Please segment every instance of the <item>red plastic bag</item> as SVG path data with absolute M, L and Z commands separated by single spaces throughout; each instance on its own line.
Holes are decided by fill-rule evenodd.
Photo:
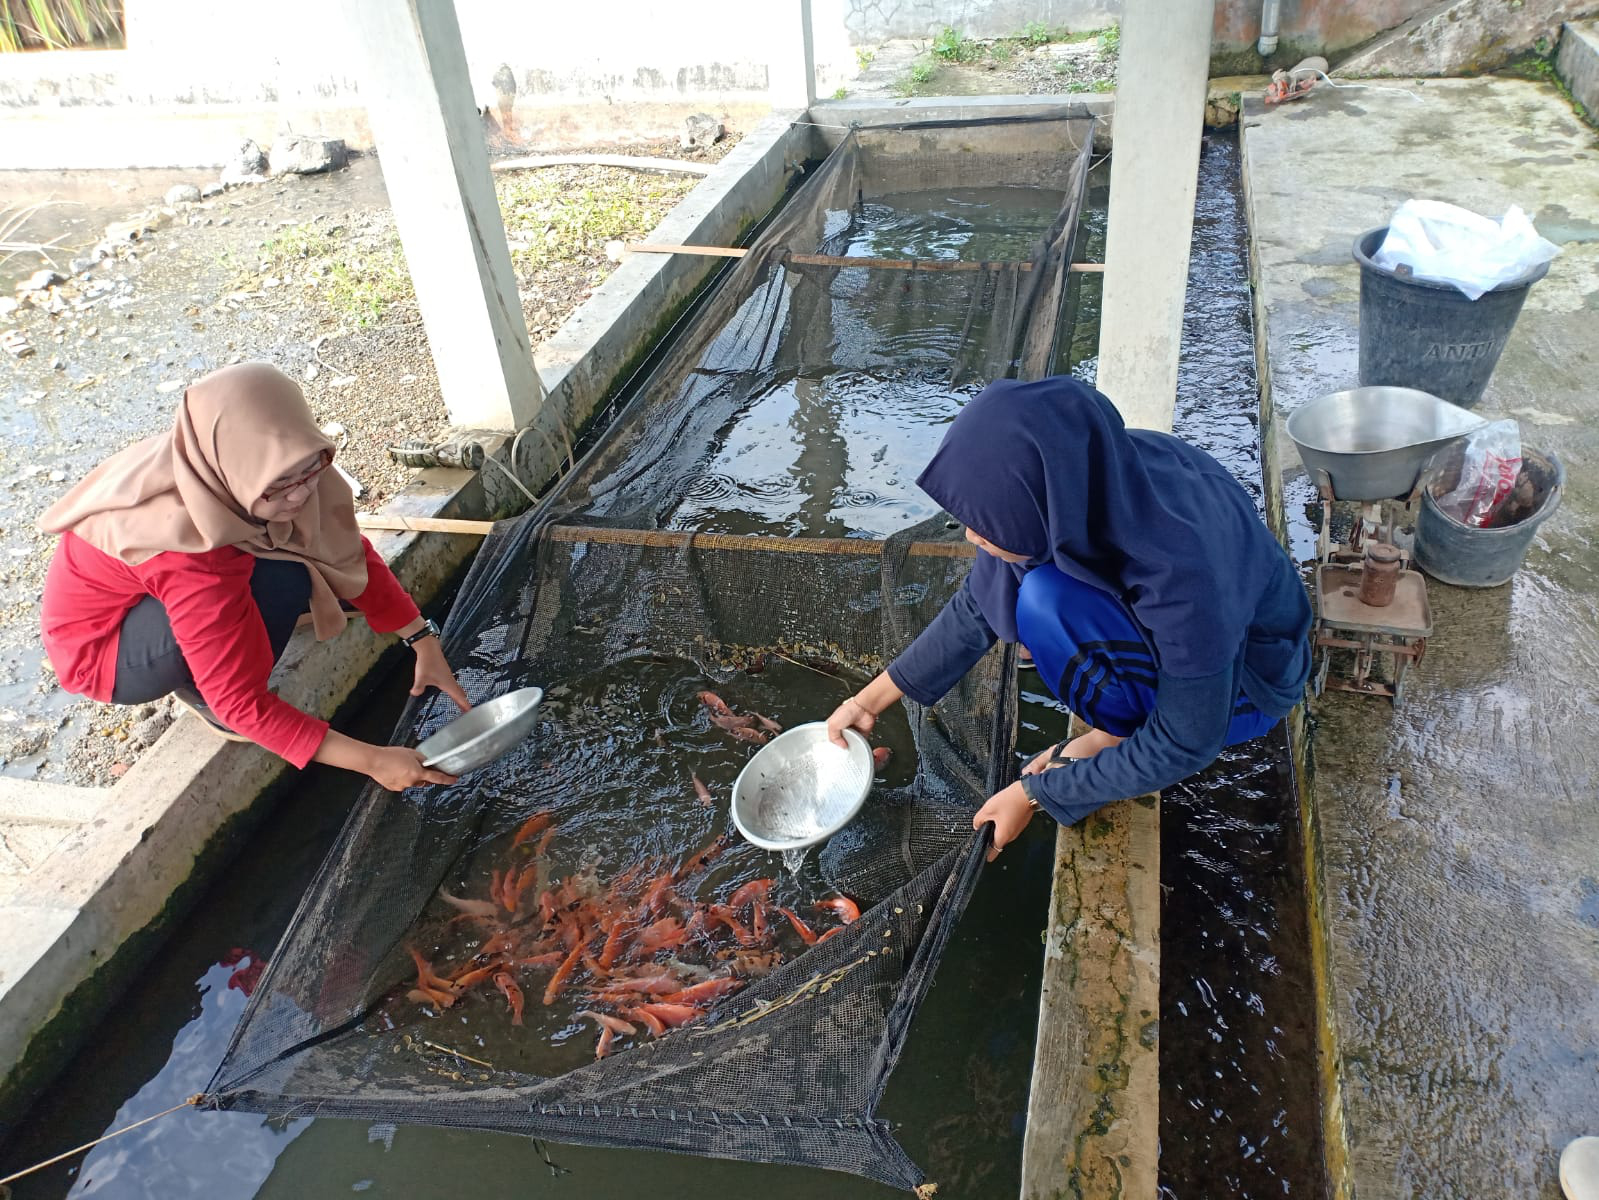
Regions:
M 1522 462 L 1519 428 L 1515 420 L 1492 422 L 1475 431 L 1466 442 L 1459 479 L 1451 489 L 1441 494 L 1434 490 L 1434 500 L 1442 512 L 1465 525 L 1479 528 L 1488 524 L 1500 505 L 1511 492 L 1520 473 Z

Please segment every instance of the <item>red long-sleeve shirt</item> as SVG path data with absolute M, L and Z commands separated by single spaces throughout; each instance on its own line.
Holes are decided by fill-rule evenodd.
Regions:
M 62 536 L 47 574 L 42 603 L 43 643 L 64 689 L 108 703 L 114 688 L 121 623 L 128 611 L 146 595 L 155 596 L 165 608 L 177 642 L 194 677 L 198 691 L 217 718 L 229 728 L 302 768 L 311 761 L 330 726 L 277 697 L 266 686 L 275 661 L 266 630 L 249 588 L 256 557 L 231 546 L 200 553 L 165 552 L 133 567 L 68 532 Z M 363 537 L 368 576 L 367 588 L 351 601 L 376 632 L 393 632 L 420 616 L 417 606 L 370 543 Z

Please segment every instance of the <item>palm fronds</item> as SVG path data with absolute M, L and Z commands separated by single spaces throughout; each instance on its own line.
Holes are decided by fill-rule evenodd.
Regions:
M 124 0 L 0 0 L 0 53 L 42 49 L 56 50 L 84 46 L 120 46 L 124 39 Z

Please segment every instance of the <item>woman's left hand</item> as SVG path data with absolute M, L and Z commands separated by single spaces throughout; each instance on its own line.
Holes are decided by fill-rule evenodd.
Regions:
M 436 687 L 451 698 L 464 712 L 472 707 L 444 655 L 438 637 L 427 637 L 415 644 L 416 661 L 414 681 L 410 694 L 421 697 L 429 686 Z
M 973 829 L 980 829 L 985 822 L 992 821 L 994 825 L 993 843 L 987 854 L 987 861 L 993 862 L 1003 848 L 1020 835 L 1030 821 L 1035 811 L 1019 780 L 991 796 L 973 817 Z

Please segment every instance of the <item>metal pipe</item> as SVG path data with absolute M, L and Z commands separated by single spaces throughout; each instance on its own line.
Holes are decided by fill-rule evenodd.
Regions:
M 1262 57 L 1268 57 L 1277 49 L 1280 6 L 1280 0 L 1263 0 L 1261 30 L 1256 49 Z

